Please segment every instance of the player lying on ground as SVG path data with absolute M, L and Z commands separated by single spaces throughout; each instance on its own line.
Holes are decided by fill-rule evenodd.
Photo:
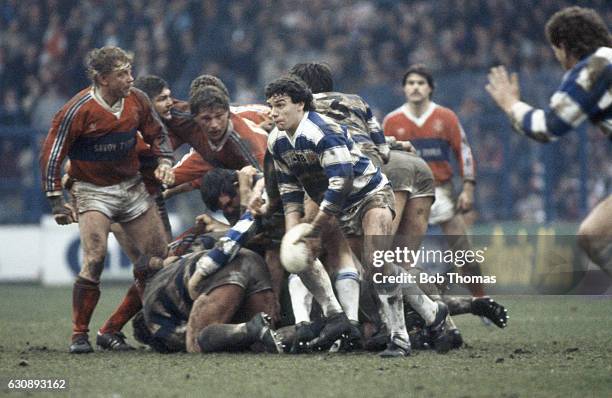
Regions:
M 164 267 L 148 281 L 144 296 L 142 319 L 135 320 L 135 334 L 141 342 L 149 345 L 158 352 L 168 353 L 185 351 L 194 352 L 238 351 L 248 349 L 258 342 L 268 352 L 281 352 L 282 348 L 273 330 L 275 319 L 265 314 L 274 311 L 274 296 L 271 287 L 269 274 L 262 258 L 253 252 L 243 249 L 221 270 L 198 285 L 197 296 L 194 301 L 187 292 L 186 284 L 194 270 L 198 260 L 205 255 L 205 251 L 196 252 L 180 257 L 166 258 Z M 153 259 L 151 264 L 156 266 L 160 259 Z

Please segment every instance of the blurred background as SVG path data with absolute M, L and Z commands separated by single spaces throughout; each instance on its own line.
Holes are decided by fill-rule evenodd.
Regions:
M 175 97 L 185 100 L 190 81 L 200 73 L 216 74 L 225 81 L 236 104 L 263 103 L 263 86 L 299 61 L 325 61 L 331 65 L 338 90 L 362 95 L 371 105 L 380 119 L 404 102 L 401 84 L 402 73 L 411 63 L 426 63 L 434 72 L 437 85 L 433 100 L 456 111 L 466 131 L 474 153 L 478 173 L 475 222 L 480 223 L 515 221 L 523 223 L 578 222 L 597 202 L 612 192 L 611 144 L 601 133 L 587 126 L 555 143 L 545 146 L 514 135 L 503 114 L 493 104 L 484 89 L 487 71 L 492 65 L 505 64 L 520 75 L 523 100 L 540 107 L 545 106 L 563 74 L 545 40 L 544 25 L 549 16 L 567 5 L 591 6 L 601 13 L 605 21 L 612 21 L 612 3 L 604 0 L 570 2 L 554 0 L 532 1 L 524 0 L 350 1 L 328 0 L 295 1 L 237 0 L 107 1 L 95 0 L 0 0 L 0 224 L 36 224 L 49 210 L 40 188 L 38 165 L 39 148 L 53 116 L 67 100 L 88 84 L 83 59 L 91 48 L 115 44 L 134 53 L 134 76 L 155 73 L 169 81 Z M 193 201 L 176 198 L 170 202 L 175 211 L 193 210 Z

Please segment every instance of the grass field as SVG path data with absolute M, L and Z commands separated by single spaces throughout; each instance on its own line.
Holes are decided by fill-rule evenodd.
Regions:
M 505 297 L 499 299 L 510 311 L 509 327 L 504 330 L 485 326 L 475 317 L 468 315 L 456 318 L 467 344 L 466 348 L 443 355 L 421 351 L 408 359 L 384 360 L 373 354 L 317 354 L 302 356 L 275 356 L 262 354 L 160 355 L 143 349 L 130 353 L 99 352 L 83 356 L 68 355 L 67 348 L 70 332 L 70 308 L 71 294 L 69 288 L 45 288 L 34 286 L 0 285 L 0 393 L 7 392 L 6 386 L 8 379 L 57 378 L 68 380 L 68 391 L 48 395 L 117 397 L 140 396 L 202 396 L 211 397 L 232 396 L 253 397 L 264 396 L 373 397 L 425 396 L 430 397 L 565 397 L 612 396 L 612 299 L 581 297 Z M 92 323 L 93 330 L 99 326 L 126 290 L 126 286 L 105 287 Z M 39 396 L 41 392 L 31 392 L 30 396 Z M 126 334 L 131 335 L 130 325 Z

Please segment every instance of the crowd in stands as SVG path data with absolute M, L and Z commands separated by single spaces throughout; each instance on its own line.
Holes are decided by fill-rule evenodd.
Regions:
M 501 63 L 520 73 L 525 100 L 544 107 L 562 74 L 544 35 L 544 23 L 553 12 L 575 2 L 560 0 L 468 0 L 412 1 L 372 0 L 368 1 L 312 0 L 306 4 L 297 0 L 148 0 L 117 1 L 87 0 L 0 0 L 0 132 L 23 124 L 44 134 L 54 113 L 79 90 L 89 85 L 84 66 L 85 54 L 92 48 L 115 44 L 134 52 L 134 76 L 155 73 L 169 81 L 176 95 L 185 99 L 190 79 L 203 72 L 218 75 L 227 83 L 235 103 L 261 102 L 263 86 L 297 62 L 323 60 L 331 65 L 339 90 L 363 94 L 380 118 L 403 102 L 400 80 L 407 66 L 421 61 L 433 70 L 438 84 L 433 100 L 456 110 L 471 140 L 480 176 L 476 197 L 481 221 L 503 220 L 545 221 L 549 218 L 574 221 L 581 218 L 582 203 L 591 206 L 612 190 L 612 166 L 609 161 L 610 147 L 596 131 L 587 130 L 588 145 L 575 134 L 548 148 L 516 139 L 483 89 L 488 68 Z M 18 159 L 34 159 L 31 142 L 0 134 L 0 149 Z M 580 5 L 595 7 L 606 21 L 612 21 L 612 6 L 605 0 L 580 1 Z M 16 178 L 30 170 L 3 166 L 21 163 L 4 159 L 0 178 Z M 585 187 L 581 182 L 583 175 L 589 176 Z M 499 189 L 505 179 L 508 189 Z

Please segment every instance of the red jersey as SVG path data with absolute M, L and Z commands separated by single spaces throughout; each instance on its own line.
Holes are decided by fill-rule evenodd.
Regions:
M 47 136 L 43 144 L 40 159 L 41 176 L 44 190 L 48 196 L 61 194 L 61 165 L 67 155 L 71 161 L 68 174 L 75 179 L 103 186 L 113 185 L 138 175 L 139 163 L 136 148 L 136 135 L 139 130 L 145 141 L 150 145 L 154 156 L 172 158 L 172 151 L 166 129 L 159 119 L 146 95 L 140 90 L 133 88 L 128 96 L 122 100 L 123 104 L 118 110 L 111 109 L 100 99 L 95 98 L 94 91 L 91 87 L 81 91 L 66 104 L 55 116 Z
M 450 152 L 453 151 L 458 161 L 462 177 L 466 180 L 475 180 L 475 167 L 471 149 L 468 143 L 466 135 L 455 113 L 451 110 L 431 102 L 427 110 L 418 118 L 412 115 L 406 105 L 401 106 L 387 115 L 383 121 L 383 128 L 385 136 L 391 136 L 399 140 L 409 140 L 415 147 L 418 153 L 428 164 L 432 170 L 437 183 L 442 183 L 452 179 L 453 171 L 450 162 Z
M 193 149 L 174 166 L 175 180 L 175 185 L 200 179 L 205 173 L 215 167 L 220 167 L 237 170 L 249 165 L 263 171 L 263 165 L 267 144 L 267 135 L 265 131 L 255 126 L 250 122 L 230 112 L 230 119 L 227 132 L 221 142 L 216 145 L 210 142 L 205 134 L 201 134 L 200 149 L 193 144 Z
M 271 110 L 268 106 L 260 104 L 249 104 L 247 105 L 231 106 L 230 109 L 231 112 L 240 116 L 245 119 L 249 120 L 259 126 L 263 123 L 271 120 Z

